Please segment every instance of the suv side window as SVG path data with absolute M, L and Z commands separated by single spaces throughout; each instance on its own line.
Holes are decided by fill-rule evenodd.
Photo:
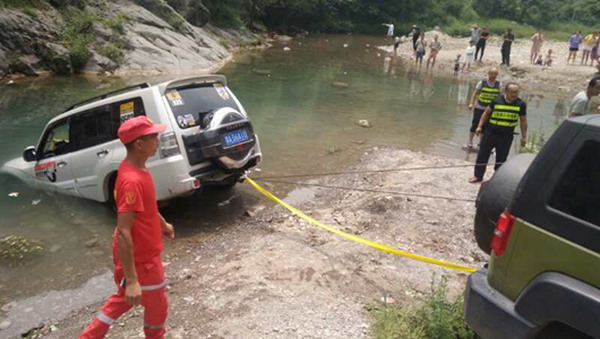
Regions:
M 102 144 L 117 139 L 117 132 L 119 127 L 122 122 L 135 116 L 145 115 L 142 98 L 132 98 L 124 101 L 98 107 L 78 114 L 71 118 L 71 133 L 74 144 L 74 150 L 80 150 Z
M 68 120 L 65 119 L 56 123 L 47 130 L 42 142 L 42 146 L 41 159 L 44 159 L 62 155 L 71 152 L 73 147 L 70 137 Z
M 600 157 L 600 142 L 590 140 L 585 142 L 567 169 L 564 175 L 559 182 L 551 197 L 549 205 L 553 208 L 563 212 L 576 218 L 600 226 L 600 205 L 598 202 L 598 193 L 600 193 Z
M 107 142 L 113 140 L 112 126 L 110 105 L 104 105 L 74 116 L 71 120 L 71 124 L 72 138 L 75 144 L 75 149 L 80 150 Z

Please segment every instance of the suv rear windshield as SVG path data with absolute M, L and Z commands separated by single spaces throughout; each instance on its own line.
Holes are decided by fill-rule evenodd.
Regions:
M 219 83 L 205 85 L 196 85 L 178 88 L 169 90 L 165 95 L 176 119 L 179 127 L 183 129 L 196 126 L 206 127 L 203 121 L 207 116 L 221 108 L 228 107 L 238 110 L 240 110 L 238 106 L 228 91 L 226 87 Z

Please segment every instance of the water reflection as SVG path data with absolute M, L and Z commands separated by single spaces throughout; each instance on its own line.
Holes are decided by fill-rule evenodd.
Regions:
M 565 99 L 563 98 L 558 98 L 554 107 L 553 113 L 554 121 L 557 122 L 562 119 L 566 116 L 566 112 Z

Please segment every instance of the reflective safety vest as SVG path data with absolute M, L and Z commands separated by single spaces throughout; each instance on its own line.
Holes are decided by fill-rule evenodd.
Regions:
M 482 87 L 478 97 L 478 101 L 481 106 L 488 106 L 494 98 L 500 95 L 500 85 L 499 81 L 495 81 L 494 85 L 490 86 L 487 79 L 482 79 Z
M 503 127 L 514 128 L 518 123 L 520 116 L 521 106 L 517 105 L 505 104 L 496 104 L 490 116 L 488 123 L 492 125 Z

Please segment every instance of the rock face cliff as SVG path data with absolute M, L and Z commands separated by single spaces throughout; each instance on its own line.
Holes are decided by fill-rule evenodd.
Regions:
M 230 58 L 232 46 L 260 44 L 260 40 L 255 34 L 217 28 L 209 23 L 210 14 L 200 1 L 177 0 L 177 11 L 164 0 L 104 0 L 88 1 L 89 5 L 83 5 L 76 0 L 63 1 L 55 0 L 55 6 L 48 5 L 35 9 L 0 9 L 0 77 L 13 74 L 33 76 L 49 72 L 55 74 L 69 74 L 77 72 L 99 74 L 161 74 L 198 73 L 214 71 Z

